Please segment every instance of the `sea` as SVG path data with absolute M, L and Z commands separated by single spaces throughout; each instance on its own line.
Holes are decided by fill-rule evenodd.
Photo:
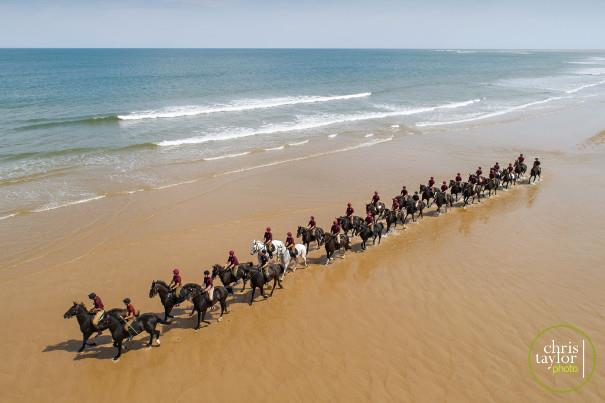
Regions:
M 577 103 L 605 93 L 605 51 L 466 50 L 462 49 L 408 50 L 279 49 L 0 49 L 0 224 L 30 214 L 36 214 L 111 197 L 164 189 L 194 181 L 214 167 L 219 173 L 225 159 L 243 170 L 283 161 L 283 154 L 298 159 L 317 154 L 314 143 L 329 153 L 367 147 L 407 135 L 429 134 L 435 130 L 467 127 Z M 253 166 L 246 160 L 262 158 L 267 164 Z

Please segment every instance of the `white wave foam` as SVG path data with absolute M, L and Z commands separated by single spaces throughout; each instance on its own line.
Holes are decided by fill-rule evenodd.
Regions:
M 382 139 L 375 139 L 375 140 L 340 149 L 324 152 L 312 154 L 305 156 L 282 160 L 254 166 L 236 169 L 234 170 L 228 171 L 214 175 L 215 177 L 245 172 L 262 168 L 274 166 L 292 162 L 299 161 L 342 152 L 352 151 L 358 149 L 372 146 L 393 140 L 393 136 Z
M 605 68 L 598 68 L 594 67 L 596 68 L 590 68 L 580 69 L 573 72 L 573 73 L 577 75 L 581 75 L 598 76 L 605 75 Z
M 389 127 L 393 128 L 398 128 L 401 126 L 398 124 L 394 124 Z
M 565 91 L 568 94 L 573 94 L 585 89 L 601 85 L 605 84 L 605 80 L 603 80 L 596 83 L 589 84 L 583 85 L 574 89 L 569 90 Z
M 194 183 L 198 181 L 197 179 L 193 179 L 195 180 L 190 180 L 176 183 L 170 184 L 152 188 L 154 190 L 161 190 L 170 188 L 187 184 Z
M 340 134 L 336 133 L 335 133 L 328 135 L 328 138 L 332 138 L 331 139 L 336 137 Z
M 166 118 L 174 118 L 226 112 L 239 112 L 260 109 L 264 109 L 294 105 L 347 100 L 367 97 L 371 96 L 371 92 L 331 96 L 308 96 L 288 97 L 259 100 L 245 100 L 237 101 L 232 104 L 211 106 L 186 106 L 167 108 L 161 110 L 157 110 L 136 112 L 126 115 L 118 115 L 118 119 L 123 120 L 136 120 Z
M 568 64 L 586 65 L 598 65 L 603 64 L 596 61 L 569 61 Z
M 365 135 L 364 138 L 366 138 L 373 137 L 374 135 L 374 133 L 369 133 Z
M 145 189 L 144 188 L 140 188 L 138 189 L 127 191 L 126 190 L 126 194 L 132 194 L 145 191 Z
M 282 150 L 286 147 L 283 145 L 281 146 L 280 146 L 269 148 L 263 149 L 266 151 L 273 151 Z
M 16 216 L 17 216 L 17 213 L 13 213 L 5 216 L 0 217 L 0 221 Z
M 429 112 L 444 109 L 454 109 L 464 107 L 481 101 L 478 99 L 473 99 L 473 100 L 451 103 L 430 107 L 424 107 L 405 109 L 396 111 L 367 113 L 352 115 L 328 116 L 307 119 L 294 124 L 286 125 L 271 125 L 255 129 L 247 129 L 232 131 L 227 131 L 209 135 L 175 140 L 164 140 L 155 144 L 159 146 L 176 146 L 205 143 L 211 141 L 220 141 L 258 135 L 307 130 L 338 124 L 400 116 L 405 116 Z
M 307 139 L 308 140 L 304 140 L 299 142 L 290 143 L 287 145 L 292 146 L 298 146 L 306 144 L 310 141 Z
M 203 158 L 204 161 L 211 161 L 229 158 L 234 158 L 246 155 L 250 153 L 249 151 L 245 152 L 237 153 L 222 155 L 220 156 Z
M 106 197 L 106 195 L 101 195 L 97 196 L 65 203 L 63 204 L 54 204 L 48 205 L 31 211 L 34 213 L 44 212 L 70 206 L 81 204 L 96 200 L 102 199 Z
M 546 99 L 512 107 L 498 111 L 485 114 L 465 119 L 456 120 L 452 121 L 432 122 L 420 122 L 416 123 L 416 127 L 426 127 L 435 126 L 450 125 L 469 122 L 486 119 L 503 115 L 528 108 L 532 106 L 543 104 L 558 100 L 565 98 L 566 97 L 551 97 Z

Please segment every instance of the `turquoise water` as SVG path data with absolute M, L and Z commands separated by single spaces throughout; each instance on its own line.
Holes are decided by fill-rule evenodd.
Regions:
M 289 145 L 301 145 L 297 152 L 305 153 L 303 145 L 338 135 L 341 142 L 347 135 L 353 147 L 372 133 L 397 128 L 395 135 L 405 135 L 407 131 L 473 125 L 509 114 L 525 113 L 580 100 L 605 90 L 605 53 L 579 52 L 394 50 L 0 50 L 0 218 L 27 211 L 42 211 L 104 196 L 109 192 L 166 186 L 161 167 L 192 161 L 214 162 L 227 156 L 245 160 L 247 153 L 268 150 L 278 152 Z

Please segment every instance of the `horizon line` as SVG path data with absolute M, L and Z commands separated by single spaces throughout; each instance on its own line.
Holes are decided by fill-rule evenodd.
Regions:
M 444 47 L 403 47 L 399 48 L 393 47 L 103 47 L 99 46 L 87 47 L 33 47 L 0 47 L 0 50 L 451 50 L 490 51 L 494 50 L 499 51 L 605 51 L 605 48 L 502 48 L 498 47 L 494 48 L 486 48 Z

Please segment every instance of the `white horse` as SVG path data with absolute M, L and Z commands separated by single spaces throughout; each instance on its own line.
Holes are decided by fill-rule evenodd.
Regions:
M 280 263 L 284 265 L 285 270 L 288 270 L 290 265 L 292 261 L 290 254 L 282 241 L 277 240 L 273 240 L 272 243 L 274 247 L 274 254 L 280 259 Z M 305 246 L 301 244 L 296 244 L 295 247 L 297 252 L 297 256 L 295 260 L 295 265 L 293 271 L 297 270 L 296 264 L 298 264 L 298 259 L 301 258 L 303 259 L 304 266 L 307 267 L 307 251 Z M 267 249 L 263 242 L 258 240 L 253 240 L 250 249 L 250 254 L 252 255 L 257 254 L 260 265 L 260 252 Z

